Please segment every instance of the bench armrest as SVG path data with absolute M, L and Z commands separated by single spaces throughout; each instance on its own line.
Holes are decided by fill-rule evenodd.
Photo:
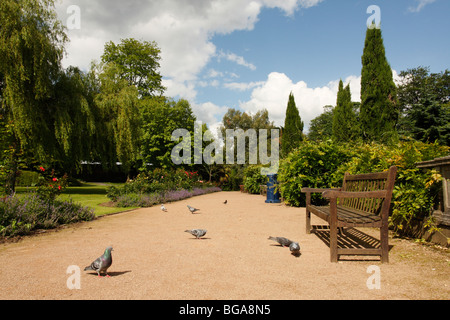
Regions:
M 323 198 L 385 198 L 387 194 L 386 190 L 373 191 L 353 192 L 345 191 L 327 190 L 322 193 Z

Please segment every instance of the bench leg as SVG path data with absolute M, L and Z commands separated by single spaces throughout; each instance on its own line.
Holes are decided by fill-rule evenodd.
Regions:
M 306 211 L 306 233 L 309 234 L 311 233 L 311 214 L 307 206 Z
M 389 252 L 388 235 L 389 237 L 388 231 L 389 233 L 387 224 L 386 224 L 380 228 L 380 236 L 381 256 L 381 262 L 384 263 L 388 263 L 389 261 Z
M 331 227 L 330 225 L 330 258 L 331 262 L 338 262 L 338 257 L 337 250 L 338 248 L 337 243 L 337 239 L 338 231 L 337 227 Z
M 306 234 L 310 234 L 311 232 L 311 214 L 309 210 L 309 206 L 311 203 L 311 195 L 308 191 L 306 194 Z
M 330 256 L 331 262 L 338 262 L 338 246 L 337 237 L 338 233 L 337 220 L 337 199 L 335 198 L 330 200 L 330 218 L 329 222 L 330 230 Z

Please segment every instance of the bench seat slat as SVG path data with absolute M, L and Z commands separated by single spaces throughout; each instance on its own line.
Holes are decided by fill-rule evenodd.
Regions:
M 363 226 L 368 227 L 379 227 L 381 222 L 381 217 L 377 215 L 371 215 L 366 212 L 342 206 L 337 206 L 338 227 L 359 227 Z M 330 206 L 317 206 L 309 205 L 308 208 L 311 212 L 320 217 L 320 218 L 329 222 L 330 216 Z

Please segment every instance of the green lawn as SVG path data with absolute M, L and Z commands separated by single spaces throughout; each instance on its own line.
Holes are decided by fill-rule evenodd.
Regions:
M 101 206 L 100 204 L 109 202 L 111 200 L 106 197 L 106 188 L 111 185 L 115 185 L 112 183 L 83 183 L 82 186 L 76 187 L 67 187 L 64 192 L 57 198 L 61 200 L 66 200 L 71 199 L 75 202 L 94 209 L 95 214 L 98 216 L 120 212 L 130 210 L 136 208 L 125 208 L 115 207 Z M 18 187 L 16 192 L 21 194 L 33 189 L 31 188 L 26 188 Z

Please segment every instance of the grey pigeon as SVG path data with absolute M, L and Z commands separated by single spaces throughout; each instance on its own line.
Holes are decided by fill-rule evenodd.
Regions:
M 289 246 L 289 248 L 291 252 L 294 256 L 299 256 L 300 254 L 300 247 L 298 242 L 292 242 Z
M 163 212 L 167 212 L 167 210 L 165 206 L 163 205 L 165 204 L 161 204 L 161 209 Z
M 112 252 L 113 250 L 114 249 L 110 246 L 105 249 L 104 254 L 91 263 L 90 266 L 85 267 L 84 271 L 91 270 L 92 270 L 96 271 L 99 277 L 101 277 L 101 273 L 103 270 L 108 278 L 109 276 L 107 273 L 107 269 L 111 266 L 112 262 L 111 250 Z
M 195 239 L 198 239 L 206 234 L 207 230 L 201 229 L 194 229 L 192 230 L 185 230 L 185 232 L 187 232 L 191 234 L 197 238 Z
M 194 208 L 188 205 L 187 206 L 189 209 L 191 213 L 195 213 L 195 212 L 200 210 L 201 209 Z
M 271 237 L 271 236 L 267 239 L 269 240 L 273 240 L 277 242 L 283 247 L 289 247 L 291 245 L 292 241 L 284 237 Z

